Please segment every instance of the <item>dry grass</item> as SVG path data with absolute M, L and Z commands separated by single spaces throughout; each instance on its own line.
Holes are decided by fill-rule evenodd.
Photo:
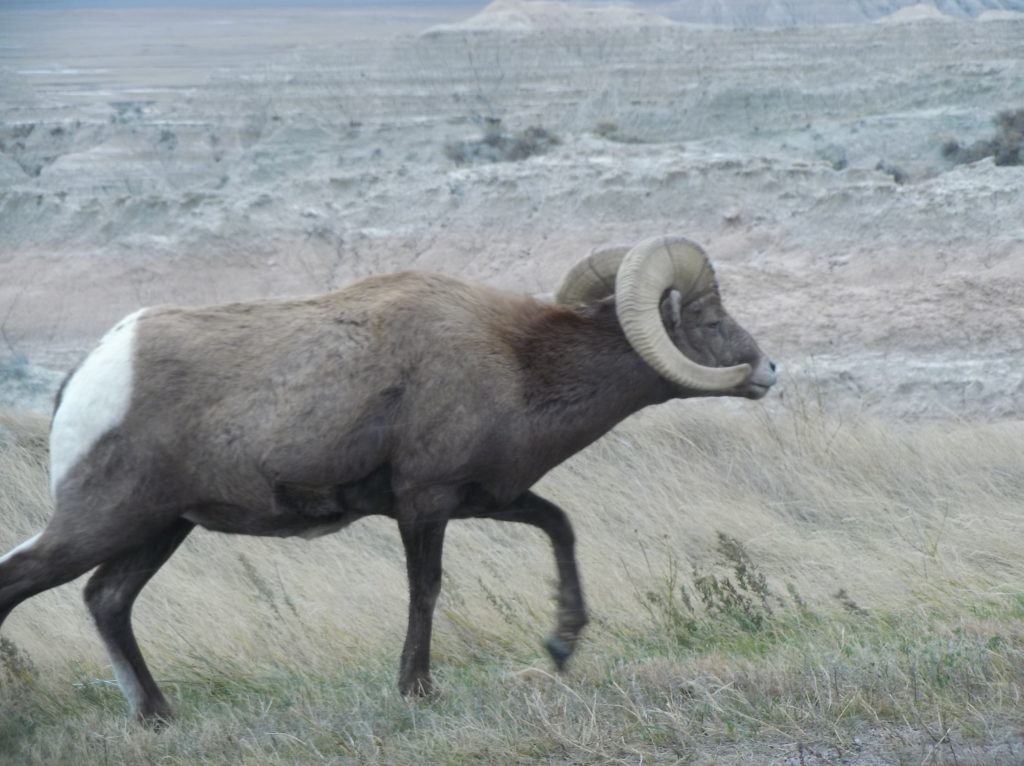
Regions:
M 140 642 L 180 717 L 166 731 L 150 732 L 130 723 L 75 586 L 64 586 L 21 605 L 5 624 L 0 663 L 0 762 L 21 763 L 732 763 L 1020 763 L 1024 755 L 1024 561 L 1019 552 L 1024 533 L 1024 426 L 1017 423 L 839 421 L 804 401 L 774 411 L 747 404 L 697 402 L 663 406 L 637 417 L 547 477 L 539 490 L 571 511 L 580 541 L 580 564 L 594 619 L 568 676 L 552 676 L 538 640 L 552 623 L 553 568 L 547 542 L 534 530 L 481 522 L 453 523 L 447 544 L 445 581 L 437 623 L 434 673 L 446 692 L 438 702 L 404 701 L 393 688 L 405 617 L 404 565 L 397 533 L 390 521 L 372 519 L 318 542 L 245 539 L 196 532 L 142 595 L 135 613 Z M 37 532 L 48 513 L 43 460 L 45 421 L 7 414 L 0 422 L 0 551 Z

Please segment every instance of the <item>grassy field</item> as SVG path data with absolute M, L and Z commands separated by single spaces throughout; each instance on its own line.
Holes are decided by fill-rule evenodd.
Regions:
M 141 645 L 179 717 L 162 731 L 132 723 L 80 599 L 80 582 L 44 594 L 19 607 L 4 626 L 0 654 L 0 764 L 376 763 L 727 764 L 1019 764 L 1024 762 L 1024 425 L 1017 423 L 894 423 L 827 415 L 811 400 L 791 399 L 781 408 L 708 402 L 676 403 L 641 414 L 548 476 L 538 489 L 568 510 L 576 525 L 582 574 L 593 617 L 568 674 L 554 675 L 539 642 L 553 622 L 554 567 L 546 540 L 530 528 L 462 521 L 450 527 L 433 665 L 443 696 L 432 701 L 402 699 L 395 688 L 406 598 L 401 546 L 392 521 L 371 519 L 317 542 L 248 539 L 196 531 L 141 596 L 134 614 Z M 39 531 L 48 514 L 45 472 L 45 420 L 9 413 L 0 418 L 0 551 Z

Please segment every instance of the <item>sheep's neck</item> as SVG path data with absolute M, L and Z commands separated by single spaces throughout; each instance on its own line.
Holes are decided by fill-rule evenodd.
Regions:
M 537 426 L 543 430 L 562 430 L 587 443 L 597 438 L 623 419 L 646 406 L 664 401 L 672 396 L 670 387 L 638 356 L 624 336 L 612 304 L 604 304 L 581 313 L 557 310 L 539 318 L 521 346 L 520 361 L 523 367 L 527 404 Z

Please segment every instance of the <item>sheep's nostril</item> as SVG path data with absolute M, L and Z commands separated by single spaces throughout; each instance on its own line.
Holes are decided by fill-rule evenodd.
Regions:
M 776 372 L 776 364 L 773 360 L 769 360 L 769 366 L 772 372 Z

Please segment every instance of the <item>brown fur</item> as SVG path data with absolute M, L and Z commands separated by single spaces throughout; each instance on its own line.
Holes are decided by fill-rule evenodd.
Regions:
M 562 511 L 528 490 L 542 475 L 643 406 L 699 392 L 680 390 L 662 379 L 634 353 L 617 323 L 613 299 L 577 308 L 547 304 L 439 274 L 408 272 L 370 278 L 339 291 L 306 299 L 263 301 L 202 308 L 154 308 L 138 319 L 132 398 L 127 417 L 66 474 L 57 489 L 55 516 L 37 544 L 0 565 L 0 620 L 21 600 L 101 564 L 87 590 L 87 600 L 112 657 L 132 669 L 136 713 L 148 719 L 168 716 L 168 705 L 151 678 L 131 634 L 128 613 L 138 591 L 195 525 L 236 534 L 313 536 L 333 531 L 366 514 L 387 514 L 397 520 L 405 547 L 410 583 L 410 615 L 399 680 L 402 692 L 430 693 L 429 658 L 431 618 L 440 583 L 442 539 L 448 519 L 478 516 L 536 525 L 551 537 L 559 572 L 559 621 L 547 647 L 561 668 L 587 619 L 574 559 L 572 527 Z M 684 307 L 664 305 L 665 322 L 680 348 L 703 363 L 726 365 L 760 358 L 756 343 L 726 315 L 715 291 Z M 756 395 L 741 388 L 728 394 Z

